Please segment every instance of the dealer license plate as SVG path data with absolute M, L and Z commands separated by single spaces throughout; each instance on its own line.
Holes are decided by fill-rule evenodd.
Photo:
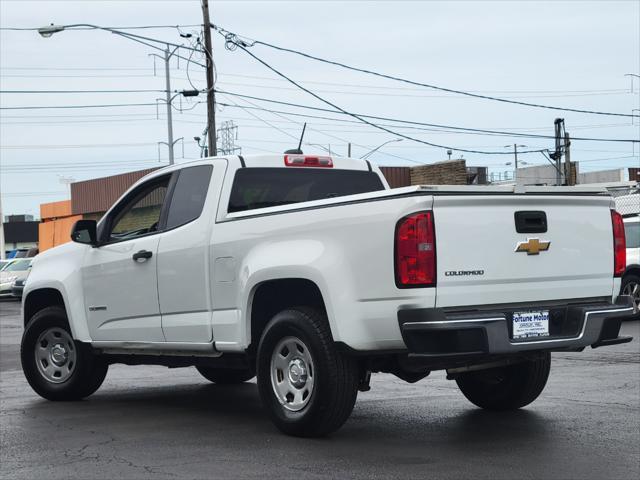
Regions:
M 513 314 L 513 339 L 519 339 L 539 337 L 549 337 L 549 311 L 547 310 L 537 311 L 515 312 Z

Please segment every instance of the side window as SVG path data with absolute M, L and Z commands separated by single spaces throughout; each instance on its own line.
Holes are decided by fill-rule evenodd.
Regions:
M 172 196 L 167 218 L 166 228 L 170 229 L 178 226 L 183 225 L 196 219 L 201 215 L 208 189 L 212 172 L 212 165 L 203 165 L 201 166 L 190 167 L 180 170 L 179 175 Z
M 140 190 L 138 194 L 131 199 L 120 209 L 111 223 L 111 228 L 108 237 L 108 241 L 114 241 L 131 239 L 157 231 L 162 207 L 167 191 L 170 176 L 166 176 L 154 181 Z

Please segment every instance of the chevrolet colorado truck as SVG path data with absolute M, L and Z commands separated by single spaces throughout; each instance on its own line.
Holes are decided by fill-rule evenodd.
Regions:
M 99 221 L 79 220 L 73 228 L 71 242 L 37 255 L 23 293 L 24 332 L 20 359 L 28 382 L 39 395 L 51 400 L 76 400 L 93 394 L 103 382 L 110 363 L 195 367 L 206 379 L 219 384 L 235 384 L 257 377 L 258 392 L 269 415 L 279 429 L 294 436 L 321 436 L 336 430 L 350 417 L 358 391 L 367 391 L 371 372 L 387 372 L 414 383 L 436 370 L 445 370 L 469 401 L 484 409 L 507 410 L 523 407 L 540 396 L 549 375 L 552 351 L 577 351 L 631 341 L 619 335 L 621 319 L 634 311 L 629 297 L 618 295 L 625 266 L 625 239 L 622 219 L 605 190 L 557 187 L 423 186 L 390 189 L 379 169 L 364 160 L 299 154 L 217 157 L 163 168 L 144 177 L 128 190 Z

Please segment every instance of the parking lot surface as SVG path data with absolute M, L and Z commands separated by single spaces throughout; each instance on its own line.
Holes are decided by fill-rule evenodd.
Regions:
M 361 393 L 351 418 L 343 428 L 329 438 L 308 440 L 287 437 L 276 431 L 261 408 L 255 382 L 237 386 L 218 386 L 207 382 L 193 368 L 169 369 L 162 367 L 112 365 L 102 389 L 83 402 L 54 403 L 41 399 L 29 387 L 20 370 L 19 343 L 22 332 L 19 303 L 2 301 L 0 307 L 0 477 L 37 479 L 106 478 L 110 479 L 167 478 L 485 478 L 498 479 L 527 478 L 596 479 L 640 478 L 640 321 L 625 322 L 622 334 L 635 336 L 633 343 L 577 353 L 555 353 L 548 387 L 534 404 L 517 412 L 493 413 L 476 409 L 440 371 L 411 386 L 390 375 L 373 375 L 371 392 Z

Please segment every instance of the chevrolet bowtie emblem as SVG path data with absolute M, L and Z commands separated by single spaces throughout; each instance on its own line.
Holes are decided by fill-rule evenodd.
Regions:
M 538 255 L 541 251 L 545 251 L 549 250 L 551 242 L 538 239 L 539 238 L 530 238 L 525 242 L 519 242 L 516 247 L 515 252 L 525 252 L 529 255 Z

